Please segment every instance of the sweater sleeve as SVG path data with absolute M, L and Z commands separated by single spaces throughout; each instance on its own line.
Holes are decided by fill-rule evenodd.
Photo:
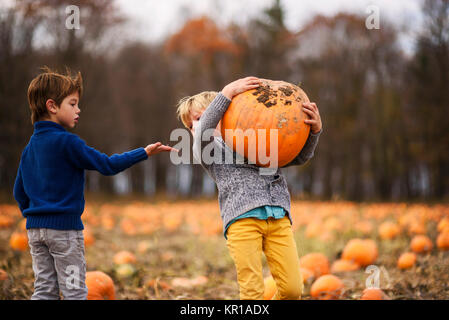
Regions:
M 85 142 L 76 135 L 69 135 L 66 151 L 69 158 L 76 167 L 89 170 L 95 170 L 106 176 L 114 175 L 130 167 L 135 164 L 148 158 L 147 154 L 144 148 L 139 148 L 120 154 L 115 154 L 111 156 L 104 154 L 89 146 L 87 146 Z
M 291 161 L 291 162 L 284 166 L 285 167 L 296 165 L 300 165 L 304 164 L 310 159 L 314 156 L 314 152 L 319 140 L 319 138 L 322 132 L 322 130 L 314 135 L 311 131 L 305 144 L 301 151 L 296 158 Z
M 201 162 L 202 165 L 205 165 L 201 157 L 202 151 L 206 145 L 208 145 L 213 139 L 211 132 L 206 132 L 209 130 L 214 130 L 217 126 L 219 122 L 222 118 L 228 107 L 231 101 L 221 93 L 219 93 L 203 113 L 195 130 L 194 137 L 193 151 L 196 156 L 197 160 Z
M 29 199 L 24 189 L 22 176 L 21 171 L 21 163 L 20 163 L 13 190 L 13 195 L 18 204 L 23 216 L 23 211 L 29 207 Z

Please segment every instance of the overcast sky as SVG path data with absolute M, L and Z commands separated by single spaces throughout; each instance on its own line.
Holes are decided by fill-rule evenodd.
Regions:
M 212 17 L 219 25 L 223 26 L 233 22 L 242 25 L 252 18 L 260 15 L 264 9 L 270 7 L 274 0 L 167 0 L 163 1 L 149 0 L 114 0 L 121 12 L 129 19 L 124 30 L 120 30 L 121 36 L 115 37 L 121 39 L 147 41 L 153 42 L 161 40 L 179 30 L 188 19 L 205 15 Z M 344 11 L 368 16 L 367 8 L 371 5 L 378 6 L 380 14 L 380 25 L 382 29 L 382 21 L 394 22 L 403 32 L 400 40 L 403 48 L 409 53 L 413 51 L 414 41 L 422 23 L 421 10 L 420 8 L 423 0 L 280 0 L 286 12 L 286 25 L 293 32 L 299 31 L 301 27 L 312 19 L 315 15 L 320 14 L 329 16 Z M 13 4 L 15 0 L 0 0 L 0 7 L 7 7 Z
M 128 24 L 129 36 L 146 41 L 157 41 L 178 30 L 188 18 L 200 16 L 205 14 L 214 18 L 221 26 L 233 21 L 242 25 L 252 17 L 260 15 L 261 11 L 272 4 L 274 0 L 167 0 L 163 1 L 147 0 L 115 0 L 119 7 L 130 20 Z M 394 22 L 409 31 L 410 36 L 418 30 L 421 22 L 420 9 L 422 0 L 299 0 L 281 0 L 282 5 L 285 9 L 287 27 L 292 31 L 297 31 L 316 14 L 331 15 L 341 11 L 358 13 L 368 16 L 367 9 L 368 5 L 375 5 L 379 7 L 380 15 L 380 27 L 382 27 L 382 19 L 387 19 Z

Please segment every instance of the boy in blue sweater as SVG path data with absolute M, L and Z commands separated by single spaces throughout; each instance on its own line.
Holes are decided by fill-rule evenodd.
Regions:
M 74 128 L 79 119 L 80 109 L 78 104 L 83 90 L 81 73 L 74 77 L 57 73 L 45 68 L 43 72 L 31 81 L 28 90 L 28 98 L 34 131 L 28 144 L 23 151 L 14 187 L 14 196 L 23 215 L 27 220 L 26 224 L 35 278 L 33 300 L 48 299 L 60 299 L 60 289 L 64 299 L 86 299 L 87 293 L 85 282 L 86 265 L 84 255 L 83 225 L 81 219 L 84 208 L 84 170 L 96 170 L 105 175 L 114 175 L 157 153 L 177 150 L 161 144 L 160 142 L 110 157 L 90 147 L 75 134 L 69 133 L 66 129 Z

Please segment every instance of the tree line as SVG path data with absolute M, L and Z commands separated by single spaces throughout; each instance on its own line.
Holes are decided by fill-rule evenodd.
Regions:
M 293 196 L 324 199 L 373 200 L 443 200 L 449 196 L 449 29 L 449 0 L 424 1 L 422 6 L 423 28 L 415 38 L 412 52 L 405 52 L 400 44 L 401 30 L 383 18 L 380 29 L 367 30 L 364 16 L 342 12 L 333 16 L 316 16 L 300 30 L 290 31 L 285 24 L 285 10 L 280 0 L 244 25 L 217 25 L 210 16 L 190 18 L 180 30 L 157 43 L 131 42 L 119 37 L 125 20 L 113 1 L 103 0 L 56 1 L 50 0 L 17 0 L 12 7 L 0 9 L 0 189 L 10 197 L 21 153 L 33 131 L 26 96 L 27 85 L 43 65 L 62 71 L 66 66 L 83 74 L 85 89 L 81 102 L 81 120 L 75 131 L 90 145 L 108 154 L 118 153 L 156 141 L 172 144 L 169 140 L 171 130 L 183 126 L 176 116 L 176 103 L 181 97 L 207 90 L 219 91 L 226 83 L 243 76 L 252 75 L 299 84 L 319 107 L 323 123 L 323 133 L 313 159 L 304 166 L 285 169 Z M 86 186 L 87 192 L 155 194 L 160 192 L 175 196 L 195 197 L 214 194 L 214 186 L 199 166 L 172 166 L 168 155 L 161 155 L 135 167 L 114 179 L 88 171 Z M 66 5 L 79 5 L 82 19 L 79 31 L 65 29 Z

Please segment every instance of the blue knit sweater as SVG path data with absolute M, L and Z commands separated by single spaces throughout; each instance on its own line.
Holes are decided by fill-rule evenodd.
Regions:
M 85 170 L 96 170 L 105 175 L 114 175 L 128 168 L 138 162 L 148 158 L 144 148 L 139 148 L 125 153 L 108 156 L 86 145 L 84 141 L 74 134 L 70 133 L 57 123 L 50 121 L 39 121 L 34 124 L 34 132 L 28 144 L 23 151 L 14 187 L 14 197 L 18 203 L 23 216 L 27 218 L 26 228 L 46 228 L 62 230 L 80 230 L 84 228 L 81 219 L 85 204 L 84 195 Z

